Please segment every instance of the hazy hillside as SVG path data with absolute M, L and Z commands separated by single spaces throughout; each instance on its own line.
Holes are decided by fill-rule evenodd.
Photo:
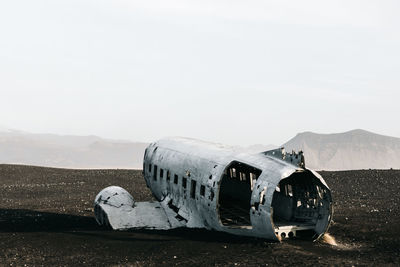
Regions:
M 0 163 L 19 164 L 54 167 L 73 168 L 142 168 L 144 151 L 148 143 L 133 142 L 122 140 L 114 140 L 104 139 L 97 136 L 81 136 L 46 134 L 37 134 L 0 127 Z M 248 147 L 235 147 L 236 151 L 254 153 L 264 151 L 275 148 L 277 146 L 256 144 Z
M 137 143 L 126 141 L 102 139 L 96 136 L 66 136 L 50 134 L 35 134 L 18 131 L 1 129 L 0 134 L 0 163 L 11 163 L 43 166 L 73 168 L 141 168 L 143 156 L 147 143 Z
M 0 163 L 9 163 L 55 167 L 76 168 L 142 168 L 143 152 L 148 144 L 119 140 L 104 139 L 96 136 L 80 136 L 45 134 L 36 134 L 0 128 Z M 283 145 L 287 151 L 294 150 L 304 150 L 307 167 L 318 170 L 334 170 L 367 169 L 371 168 L 386 169 L 393 168 L 400 169 L 400 139 L 376 134 L 362 130 L 355 130 L 344 133 L 330 134 L 318 134 L 310 132 L 300 133 Z M 234 147 L 235 151 L 242 152 L 255 153 L 277 148 L 273 145 L 264 145 L 259 144 L 246 147 Z
M 319 170 L 338 170 L 361 169 L 378 168 L 376 169 L 400 168 L 400 138 L 386 136 L 380 135 L 363 130 L 353 130 L 345 133 L 329 134 L 320 134 L 309 132 L 300 133 L 283 145 L 287 151 L 293 150 L 303 150 L 305 154 L 305 159 L 307 167 Z

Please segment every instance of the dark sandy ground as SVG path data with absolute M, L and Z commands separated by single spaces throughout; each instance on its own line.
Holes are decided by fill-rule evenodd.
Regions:
M 0 266 L 79 266 L 84 264 L 98 266 L 187 265 L 270 265 L 351 265 L 400 266 L 400 170 L 373 170 L 330 172 L 320 172 L 332 190 L 335 211 L 329 232 L 336 240 L 339 245 L 333 246 L 323 242 L 314 242 L 295 240 L 279 243 L 272 243 L 259 239 L 238 237 L 216 232 L 201 230 L 180 229 L 171 231 L 137 231 L 119 232 L 100 228 L 95 222 L 93 215 L 93 200 L 97 193 L 106 186 L 117 185 L 124 187 L 139 201 L 152 199 L 151 193 L 146 187 L 140 171 L 130 170 L 73 170 L 11 165 L 0 165 Z

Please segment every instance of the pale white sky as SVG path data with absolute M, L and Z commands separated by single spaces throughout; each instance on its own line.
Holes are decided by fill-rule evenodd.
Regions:
M 93 134 L 109 138 L 149 141 L 172 135 L 186 136 L 230 144 L 247 145 L 257 143 L 280 145 L 299 132 L 312 131 L 324 133 L 339 132 L 360 128 L 400 138 L 400 2 L 379 0 L 309 1 L 204 1 L 155 1 L 95 0 L 41 1 L 15 0 L 0 2 L 0 126 L 35 132 L 84 135 Z

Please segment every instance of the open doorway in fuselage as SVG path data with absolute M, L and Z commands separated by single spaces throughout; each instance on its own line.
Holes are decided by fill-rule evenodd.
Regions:
M 250 206 L 252 190 L 255 183 L 261 173 L 261 170 L 241 162 L 232 161 L 225 170 L 221 182 L 218 203 L 220 220 L 222 225 L 234 228 L 250 228 L 252 227 L 250 219 Z

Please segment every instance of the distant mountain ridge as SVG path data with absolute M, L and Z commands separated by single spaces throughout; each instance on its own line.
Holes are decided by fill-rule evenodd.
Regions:
M 81 136 L 46 134 L 34 134 L 26 132 L 13 130 L 4 130 L 4 127 L 0 132 L 0 163 L 19 164 L 34 165 L 50 167 L 75 168 L 141 168 L 144 151 L 148 144 L 141 142 L 131 142 L 123 140 L 116 140 L 104 139 L 97 136 Z
M 144 152 L 149 143 L 141 142 L 134 142 L 123 140 L 104 139 L 95 135 L 83 136 L 48 134 L 38 134 L 32 133 L 0 127 L 0 164 L 18 164 L 42 166 L 48 167 L 96 169 L 101 168 L 112 169 L 116 168 L 133 169 L 142 169 Z M 272 149 L 276 147 L 272 145 L 264 145 L 258 144 L 247 147 L 234 147 L 236 151 L 243 152 L 254 153 Z
M 82 136 L 47 134 L 34 134 L 0 127 L 0 163 L 34 165 L 50 167 L 77 168 L 134 168 L 138 169 L 142 168 L 143 155 L 148 143 L 106 139 L 96 136 Z M 400 169 L 400 138 L 385 136 L 358 129 L 342 133 L 328 134 L 321 134 L 310 132 L 300 133 L 282 145 L 287 151 L 300 150 L 304 151 L 306 167 L 318 170 L 382 169 Z M 255 153 L 273 149 L 279 146 L 258 144 L 246 147 L 233 147 L 237 152 Z
M 322 170 L 339 170 L 362 169 L 379 169 L 400 168 L 400 138 L 381 135 L 359 129 L 348 131 L 349 132 L 330 134 L 320 134 L 309 132 L 300 133 L 286 143 L 282 145 L 287 151 L 296 150 L 303 150 L 305 156 L 306 166 L 313 169 Z

